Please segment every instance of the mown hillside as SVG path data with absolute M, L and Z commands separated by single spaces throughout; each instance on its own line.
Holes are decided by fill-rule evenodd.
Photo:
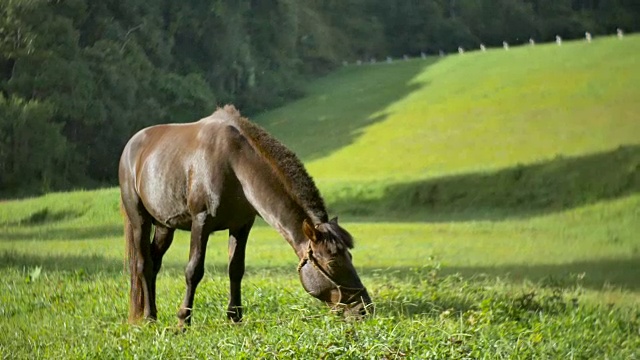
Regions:
M 309 86 L 310 96 L 280 109 L 263 114 L 255 119 L 300 154 L 321 186 L 336 190 L 331 194 L 342 210 L 366 210 L 354 203 L 366 199 L 386 211 L 404 207 L 413 210 L 464 210 L 468 207 L 526 211 L 558 210 L 631 194 L 640 191 L 640 122 L 637 115 L 640 109 L 640 74 L 637 54 L 640 50 L 640 36 L 624 38 L 600 38 L 591 43 L 583 41 L 512 48 L 507 52 L 501 48 L 444 57 L 347 67 Z

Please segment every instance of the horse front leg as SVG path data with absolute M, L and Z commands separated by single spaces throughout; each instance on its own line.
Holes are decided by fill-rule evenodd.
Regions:
M 237 229 L 230 229 L 229 234 L 229 260 L 228 271 L 230 282 L 230 286 L 229 301 L 227 311 L 227 317 L 234 322 L 240 322 L 242 318 L 241 291 L 241 283 L 245 270 L 245 255 L 246 245 L 249 233 L 253 224 L 253 219 L 249 224 Z
M 195 293 L 196 289 L 204 274 L 204 264 L 209 233 L 205 233 L 203 228 L 205 216 L 197 216 L 192 223 L 189 261 L 185 270 L 186 288 L 186 294 L 179 311 L 177 315 L 179 320 L 179 326 L 182 327 L 190 325 Z

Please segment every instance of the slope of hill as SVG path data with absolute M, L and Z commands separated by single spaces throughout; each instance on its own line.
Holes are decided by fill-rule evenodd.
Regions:
M 255 119 L 303 156 L 316 177 L 348 180 L 403 179 L 493 169 L 548 160 L 556 156 L 573 156 L 610 150 L 622 144 L 640 144 L 640 124 L 637 114 L 640 109 L 640 74 L 639 70 L 640 36 L 630 36 L 621 41 L 614 38 L 601 38 L 590 44 L 582 41 L 569 42 L 560 47 L 553 44 L 512 48 L 508 53 L 500 49 L 449 56 L 441 60 L 413 60 L 367 66 L 351 66 L 310 85 L 310 96 L 285 107 L 265 114 Z
M 514 209 L 562 209 L 640 191 L 640 85 L 639 60 L 640 36 L 630 36 L 621 41 L 615 38 L 600 38 L 591 43 L 583 41 L 568 42 L 561 46 L 550 44 L 473 52 L 438 59 L 402 61 L 363 66 L 351 66 L 310 85 L 310 96 L 256 118 L 269 130 L 302 155 L 321 187 L 328 189 L 330 199 L 340 210 L 367 214 L 367 206 L 355 205 L 356 200 L 375 200 L 370 205 L 387 211 L 402 207 L 421 210 L 440 205 L 458 211 L 471 207 Z

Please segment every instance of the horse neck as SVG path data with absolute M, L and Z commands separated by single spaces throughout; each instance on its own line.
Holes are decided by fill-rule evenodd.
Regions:
M 291 214 L 282 213 L 278 214 L 268 211 L 264 214 L 261 213 L 261 217 L 271 226 L 279 232 L 291 246 L 300 260 L 302 258 L 307 250 L 309 240 L 307 239 L 302 230 L 303 222 L 307 215 L 297 216 L 290 216 Z
M 305 210 L 296 199 L 286 188 L 269 167 L 265 161 L 251 156 L 245 156 L 233 162 L 233 169 L 242 186 L 246 198 L 262 218 L 282 235 L 293 248 L 299 258 L 303 257 L 308 244 L 308 240 L 302 230 L 303 221 L 309 218 Z

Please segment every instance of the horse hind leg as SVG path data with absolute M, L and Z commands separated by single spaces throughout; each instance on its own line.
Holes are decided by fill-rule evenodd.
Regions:
M 204 265 L 206 253 L 206 246 L 208 241 L 209 233 L 205 231 L 204 226 L 205 217 L 204 214 L 195 218 L 192 223 L 189 261 L 185 269 L 186 291 L 185 297 L 180 308 L 177 315 L 179 320 L 179 327 L 190 326 L 194 300 L 196 289 L 204 274 Z
M 156 288 L 157 276 L 161 268 L 163 256 L 171 245 L 172 244 L 175 230 L 161 226 L 155 225 L 154 234 L 150 249 L 150 255 L 152 262 L 153 269 L 151 278 L 148 285 L 149 287 L 149 291 L 150 317 L 155 319 L 157 317 L 156 296 Z
M 153 265 L 154 275 L 158 273 L 161 267 L 162 263 L 162 259 L 164 255 L 171 245 L 174 237 L 175 229 L 171 229 L 166 227 L 160 226 L 155 226 L 153 242 L 151 244 L 151 257 L 153 261 Z

